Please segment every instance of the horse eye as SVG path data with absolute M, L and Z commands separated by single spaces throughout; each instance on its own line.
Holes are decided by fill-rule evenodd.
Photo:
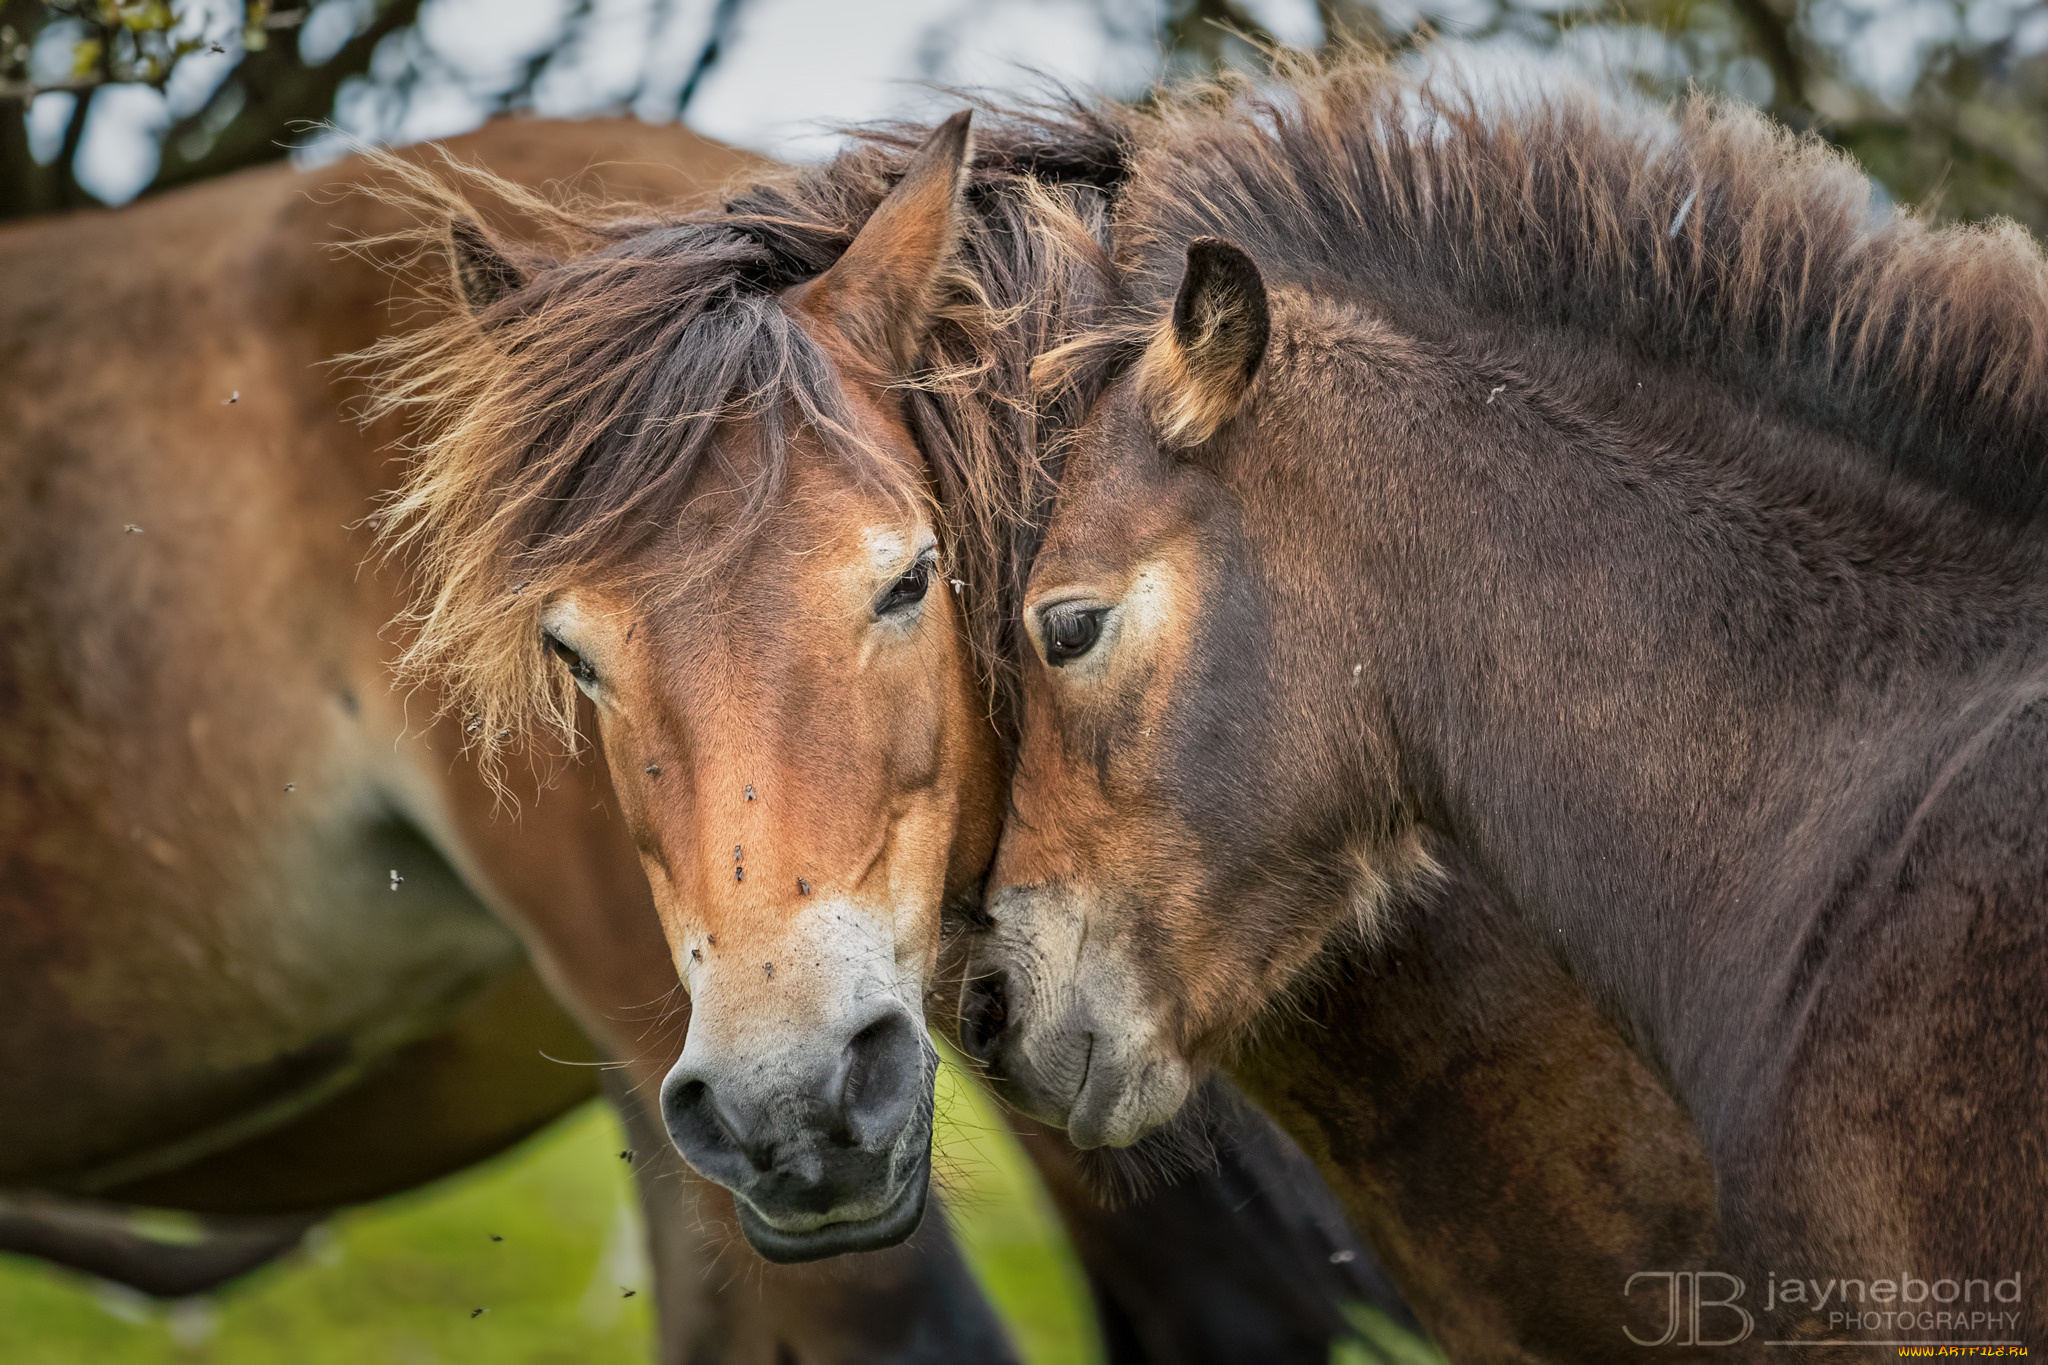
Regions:
M 543 632 L 543 639 L 548 650 L 566 664 L 573 677 L 581 683 L 594 685 L 597 680 L 596 670 L 582 656 L 551 633 Z
M 886 615 L 901 611 L 921 601 L 927 594 L 934 562 L 927 558 L 920 558 L 909 570 L 890 587 L 876 607 L 876 615 Z
M 1044 625 L 1044 648 L 1047 661 L 1051 666 L 1058 667 L 1086 654 L 1099 640 L 1104 609 L 1065 610 L 1048 616 Z

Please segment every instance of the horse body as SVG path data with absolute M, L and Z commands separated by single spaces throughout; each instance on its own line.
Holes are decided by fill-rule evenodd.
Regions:
M 2021 239 L 1869 224 L 1860 179 L 1735 112 L 1695 109 L 1677 131 L 1645 129 L 1569 101 L 1485 112 L 1359 69 L 1300 78 L 1284 105 L 1168 110 L 1118 218 L 1130 315 L 1066 360 L 1135 359 L 1079 439 L 1025 606 L 1035 648 L 1016 807 L 991 884 L 996 933 L 978 968 L 1010 979 L 1001 1060 L 1040 1110 L 1096 1140 L 1126 1141 L 1173 1112 L 1192 1056 L 1222 1052 L 1352 936 L 1392 935 L 1448 866 L 1469 865 L 1564 964 L 1696 1122 L 1716 1181 L 1723 1243 L 1711 1270 L 1740 1302 L 1708 1303 L 1708 1328 L 1747 1348 L 1790 1337 L 1862 1359 L 1901 1339 L 2026 1339 L 2043 1321 L 2023 1290 L 2048 1268 L 2048 1169 L 2040 1162 L 2048 944 L 2038 721 L 2048 625 L 2038 422 L 2048 338 L 2039 249 Z
M 376 578 L 358 576 L 365 489 L 335 457 L 361 448 L 333 417 L 313 423 L 298 404 L 305 369 L 326 359 L 296 300 L 275 302 L 277 217 L 293 211 L 302 183 L 272 175 L 234 181 L 135 215 L 99 215 L 9 230 L 8 550 L 11 720 L 7 733 L 10 943 L 5 988 L 21 1009 L 8 1035 L 6 1110 L 37 1119 L 8 1124 L 3 1176 L 91 1190 L 192 1159 L 348 1084 L 364 1064 L 446 1024 L 462 999 L 516 960 L 519 944 L 456 880 L 418 831 L 453 834 L 431 757 L 390 743 L 406 726 L 378 659 L 375 622 L 394 606 Z
M 1599 1361 L 1640 1359 L 1639 1342 L 1664 1332 L 1668 1309 L 1653 1293 L 1620 1294 L 1637 1272 L 1717 1265 L 1723 1259 L 1712 1169 L 1685 1113 L 1539 942 L 1471 870 L 1446 868 L 1437 891 L 1409 909 L 1402 925 L 1372 950 L 1331 954 L 1286 1010 L 1228 1051 L 1225 1069 L 1309 1151 L 1435 1341 L 1452 1360 Z M 1749 1358 L 1739 1347 L 1688 1354 L 1673 1346 L 1664 1354 L 1703 1360 Z

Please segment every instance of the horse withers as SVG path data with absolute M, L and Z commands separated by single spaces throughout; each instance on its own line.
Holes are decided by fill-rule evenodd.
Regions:
M 1013 801 L 962 1003 L 972 1044 L 1032 1108 L 1087 1143 L 1129 1143 L 1173 1115 L 1203 1059 L 1226 1057 L 1299 1009 L 1339 948 L 1401 939 L 1440 881 L 1467 866 L 1589 994 L 1696 1124 L 1713 1176 L 1724 1241 L 1708 1263 L 1644 1265 L 1612 1294 L 1668 1295 L 1668 1335 L 1631 1327 L 1641 1344 L 1890 1359 L 1900 1342 L 2039 1342 L 2048 1229 L 2041 1095 L 2048 1092 L 2048 959 L 2042 757 L 2048 738 L 2048 556 L 2041 530 L 2048 361 L 2048 265 L 2018 228 L 1930 230 L 1911 216 L 1871 217 L 1866 182 L 1847 164 L 1741 110 L 1698 100 L 1672 124 L 1568 95 L 1489 102 L 1348 67 L 1293 75 L 1280 98 L 1201 99 L 1163 110 L 1118 210 L 1127 314 L 1055 363 L 1115 377 L 1076 443 L 1023 609 L 1034 655 Z

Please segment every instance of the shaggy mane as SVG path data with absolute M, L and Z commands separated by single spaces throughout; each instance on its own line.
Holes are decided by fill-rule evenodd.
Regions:
M 406 480 L 377 518 L 382 544 L 408 561 L 415 590 L 400 677 L 435 684 L 487 764 L 538 729 L 572 748 L 578 743 L 574 686 L 540 648 L 539 611 L 551 592 L 584 572 L 620 568 L 669 522 L 705 470 L 745 479 L 744 508 L 721 533 L 643 570 L 635 585 L 645 593 L 680 594 L 741 551 L 775 507 L 786 484 L 791 438 L 804 429 L 873 487 L 934 503 L 950 576 L 963 580 L 968 632 L 999 718 L 1010 716 L 1010 619 L 1055 477 L 1044 429 L 1077 416 L 1084 395 L 1039 411 L 1030 400 L 1029 362 L 1108 298 L 1107 209 L 1126 154 L 1116 109 L 1071 102 L 981 119 L 961 244 L 944 283 L 940 316 L 904 405 L 928 466 L 921 483 L 859 441 L 839 373 L 777 295 L 831 267 L 894 183 L 928 130 L 904 125 L 869 132 L 851 149 L 817 170 L 765 179 L 716 206 L 692 209 L 557 202 L 447 157 L 432 171 L 380 157 L 386 196 L 406 206 L 420 227 L 397 242 L 423 270 L 428 317 L 351 359 L 373 384 L 368 416 L 397 415 L 409 433 Z M 472 199 L 507 207 L 543 240 L 519 243 L 488 234 L 526 282 L 474 316 L 444 261 L 453 224 L 485 220 Z
M 2012 221 L 1935 230 L 1910 210 L 1873 214 L 1869 182 L 1847 157 L 1727 100 L 1694 95 L 1668 116 L 1619 108 L 1588 93 L 1480 96 L 1453 77 L 1410 77 L 1356 55 L 1330 64 L 1283 54 L 1272 82 L 1229 80 L 1172 92 L 1135 119 L 1138 150 L 1114 225 L 1127 309 L 1117 323 L 1046 358 L 1040 374 L 1050 388 L 1130 356 L 1171 305 L 1191 238 L 1216 235 L 1242 246 L 1272 279 L 1323 293 L 1357 291 L 1407 317 L 1500 321 L 1703 372 L 1852 442 L 1898 473 L 1949 491 L 2000 518 L 2031 519 L 2048 491 L 2048 270 L 2036 241 Z

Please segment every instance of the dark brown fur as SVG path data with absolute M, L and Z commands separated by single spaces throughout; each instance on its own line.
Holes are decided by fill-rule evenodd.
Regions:
M 1498 108 L 1357 66 L 1293 73 L 1270 101 L 1239 92 L 1173 104 L 1149 126 L 1115 225 L 1129 314 L 1047 368 L 1087 376 L 1180 340 L 1160 329 L 1198 237 L 1234 242 L 1258 267 L 1273 338 L 1236 417 L 1182 451 L 1141 382 L 1116 387 L 1075 447 L 1026 616 L 1098 604 L 1123 625 L 1096 659 L 1031 673 L 1024 746 L 991 909 L 1025 977 L 1034 925 L 1081 913 L 1159 1021 L 1152 1066 L 1182 1054 L 1228 1057 L 1331 967 L 1331 950 L 1405 933 L 1443 863 L 1468 867 L 1570 972 L 1697 1123 L 1714 1175 L 1725 1242 L 1711 1265 L 1746 1279 L 1755 1337 L 1874 1341 L 1799 1303 L 1764 1312 L 1768 1285 L 1783 1280 L 1992 1280 L 2048 1274 L 2042 1093 L 2048 1093 L 2048 842 L 2041 833 L 2048 732 L 2048 553 L 2041 536 L 2048 281 L 2039 249 L 2015 227 L 1933 232 L 1906 215 L 1875 219 L 1851 167 L 1742 111 L 1698 100 L 1671 124 L 1566 96 Z M 1157 622 L 1123 605 L 1141 569 L 1171 586 Z M 2043 1310 L 2028 1296 L 1992 1335 L 2039 1342 Z M 1214 367 L 1147 358 L 1140 371 L 1214 384 Z
M 1621 1331 L 1654 1341 L 1663 1331 L 1668 1304 L 1651 1282 L 1620 1292 L 1636 1271 L 1716 1266 L 1722 1253 L 1711 1170 L 1687 1115 L 1537 941 L 1471 872 L 1447 867 L 1435 894 L 1423 897 L 1375 949 L 1330 953 L 1295 995 L 1226 1056 L 1227 1069 L 1313 1156 L 1423 1322 L 1452 1360 L 1592 1362 L 1643 1358 Z M 1754 1352 L 1730 1347 L 1690 1352 L 1673 1345 L 1657 1353 L 1664 1358 L 1740 1361 Z M 1724 1326 L 1708 1314 L 1709 1336 Z

